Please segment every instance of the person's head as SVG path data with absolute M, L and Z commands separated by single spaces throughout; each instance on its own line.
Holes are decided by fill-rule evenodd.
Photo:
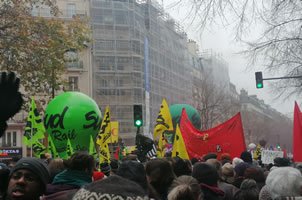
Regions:
M 229 153 L 225 153 L 221 154 L 221 160 L 226 160 L 230 162 L 232 161 L 231 156 Z
M 274 159 L 274 166 L 281 167 L 285 167 L 290 166 L 290 162 L 288 158 L 284 158 L 278 157 Z
M 251 153 L 247 151 L 243 151 L 240 156 L 240 157 L 244 162 L 248 163 L 252 163 L 253 161 Z
M 6 164 L 2 163 L 0 163 L 0 181 L 1 179 L 0 184 L 0 194 L 3 193 L 5 193 L 7 188 L 8 183 L 8 179 L 10 171 L 8 167 L 7 168 Z
M 276 169 L 275 169 L 269 173 L 266 182 L 267 187 L 271 194 L 272 198 L 272 199 L 276 199 L 282 196 L 300 196 L 301 186 L 302 188 L 302 176 L 299 170 L 296 169 L 291 167 L 281 167 Z
M 168 184 L 172 182 L 175 177 L 171 164 L 166 160 L 164 159 L 157 158 L 152 160 L 151 160 L 146 163 L 145 168 L 146 173 L 147 177 L 147 181 L 150 183 L 159 184 Z
M 260 192 L 255 180 L 249 179 L 245 179 L 241 184 L 240 189 L 234 196 L 234 200 L 258 200 L 259 196 L 259 192 Z
M 85 172 L 90 175 L 92 176 L 94 171 L 95 165 L 95 160 L 93 156 L 88 154 L 84 152 L 76 152 L 76 153 L 72 155 L 70 159 L 66 160 L 63 160 L 64 167 L 68 170 L 76 170 Z
M 173 180 L 171 187 L 170 185 L 168 196 L 168 200 L 202 200 L 203 198 L 203 194 L 201 190 L 200 186 L 197 181 L 197 180 L 190 176 L 183 175 Z
M 143 189 L 147 190 L 148 185 L 147 182 L 145 171 L 143 164 L 140 163 L 136 161 L 128 160 L 122 162 L 116 173 L 116 175 L 118 175 L 125 178 L 135 182 L 140 185 Z
M 198 159 L 194 157 L 191 159 L 192 166 L 193 165 L 197 162 L 198 162 Z
M 235 168 L 234 169 L 236 178 L 237 177 L 243 177 L 244 175 L 245 170 L 250 167 L 248 163 L 244 162 L 237 164 Z
M 103 173 L 107 176 L 110 176 L 111 173 L 111 169 L 110 164 L 105 162 L 106 163 L 101 163 L 100 165 L 100 169 L 102 173 Z
M 202 183 L 211 186 L 217 186 L 217 182 L 219 177 L 216 168 L 206 163 L 196 163 L 194 166 L 192 174 L 192 177 L 196 179 L 199 182 L 197 183 Z
M 110 164 L 111 171 L 111 175 L 115 174 L 119 166 L 118 160 L 114 159 L 111 159 Z
M 51 181 L 49 182 L 53 182 L 52 181 L 57 174 L 61 172 L 65 169 L 63 162 L 63 160 L 59 158 L 55 158 L 57 159 L 52 159 L 48 165 L 48 168 L 50 173 Z
M 225 182 L 232 184 L 234 181 L 234 175 L 233 166 L 229 163 L 224 164 L 221 168 L 221 180 L 223 180 Z
M 76 200 L 103 199 L 116 199 L 120 200 L 127 199 L 142 199 L 146 200 L 150 199 L 147 196 L 146 191 L 141 188 L 141 186 L 134 182 L 116 175 L 114 175 L 109 177 L 102 180 L 93 182 L 89 184 L 77 191 L 72 200 Z
M 7 195 L 8 199 L 12 200 L 16 199 L 29 200 L 38 200 L 41 195 L 43 194 L 50 179 L 49 172 L 45 163 L 37 158 L 22 158 L 15 164 L 10 173 L 9 178 L 9 182 L 7 190 Z
M 260 168 L 254 167 L 250 167 L 246 169 L 244 173 L 244 177 L 247 179 L 252 179 L 256 181 L 258 183 L 264 183 L 265 181 L 265 177 L 264 173 Z
M 237 157 L 235 157 L 232 162 L 232 164 L 233 168 L 237 167 L 235 166 L 242 162 L 245 162 L 243 160 Z
M 191 172 L 192 168 L 189 167 L 189 166 L 183 159 L 179 157 L 175 157 L 174 159 L 174 163 L 172 164 L 173 170 L 176 176 L 178 177 L 182 175 L 191 175 L 192 171 Z

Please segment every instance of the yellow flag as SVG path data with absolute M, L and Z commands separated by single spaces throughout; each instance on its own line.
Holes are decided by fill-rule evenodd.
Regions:
M 156 155 L 157 153 L 157 157 L 161 158 L 164 157 L 165 151 L 166 140 L 165 139 L 165 135 L 163 132 L 160 136 L 158 143 L 157 150 Z
M 174 142 L 173 146 L 172 157 L 176 157 L 177 156 L 183 159 L 189 159 L 188 153 L 187 153 L 183 138 L 180 130 L 178 125 L 177 124 L 176 130 Z
M 253 157 L 254 159 L 258 159 L 261 155 L 261 148 L 259 144 L 258 143 L 256 151 L 254 153 Z
M 111 121 L 109 109 L 109 106 L 107 106 L 106 109 L 106 111 L 103 119 L 102 122 L 101 126 L 100 131 L 97 137 L 97 144 L 101 145 L 100 146 L 107 142 L 111 140 Z
M 106 108 L 106 111 L 102 122 L 100 131 L 97 137 L 97 144 L 99 144 L 100 149 L 99 153 L 100 163 L 110 163 L 110 153 L 109 149 L 108 142 L 111 141 L 111 121 L 109 107 L 108 105 Z
M 111 140 L 107 141 L 110 143 L 117 143 L 118 141 L 119 131 L 118 127 L 119 128 L 118 122 L 116 121 L 112 121 L 111 124 Z
M 157 118 L 156 123 L 154 130 L 154 140 L 157 140 L 157 137 L 163 133 L 167 130 L 171 130 L 172 132 L 173 128 L 172 120 L 168 105 L 165 99 L 163 99 L 161 106 L 160 111 Z

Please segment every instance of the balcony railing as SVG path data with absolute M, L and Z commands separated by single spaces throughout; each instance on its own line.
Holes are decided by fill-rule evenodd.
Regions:
M 76 62 L 66 62 L 65 65 L 68 69 L 83 69 L 83 61 L 80 61 Z
M 88 16 L 87 11 L 83 10 L 60 10 L 58 16 L 57 16 L 58 18 L 71 19 L 77 16 L 84 18 Z M 33 16 L 48 17 L 55 17 L 50 13 L 50 9 L 48 8 L 42 8 L 38 10 L 34 10 L 32 13 Z

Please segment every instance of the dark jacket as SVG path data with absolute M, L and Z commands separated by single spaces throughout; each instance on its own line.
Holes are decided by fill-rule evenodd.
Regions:
M 47 187 L 45 194 L 42 198 L 42 200 L 58 200 L 71 199 L 71 198 L 80 188 L 80 187 L 72 185 L 63 184 L 59 184 L 51 185 L 53 184 L 48 184 Z
M 218 181 L 218 188 L 222 190 L 223 192 L 224 190 L 225 195 L 224 193 L 224 198 L 222 199 L 227 200 L 233 200 L 235 194 L 239 189 L 234 186 L 234 185 L 227 183 L 226 183 L 222 181 Z
M 216 187 L 207 185 L 202 183 L 200 183 L 201 189 L 203 191 L 204 195 L 204 200 L 223 200 L 224 196 L 224 192 L 220 189 Z

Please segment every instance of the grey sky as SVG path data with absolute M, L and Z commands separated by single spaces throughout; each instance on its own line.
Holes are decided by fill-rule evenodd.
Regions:
M 184 8 L 181 9 L 173 7 L 171 9 L 171 4 L 177 0 L 165 0 L 162 2 L 166 11 L 175 19 L 180 22 L 184 26 L 185 30 L 188 34 L 188 38 L 195 40 L 198 43 L 200 51 L 207 49 L 212 49 L 216 52 L 221 54 L 224 59 L 229 63 L 229 71 L 231 82 L 235 84 L 238 92 L 243 88 L 247 90 L 251 94 L 255 94 L 259 99 L 263 99 L 265 103 L 270 105 L 274 108 L 292 118 L 294 106 L 295 97 L 285 101 L 282 99 L 274 100 L 274 95 L 269 87 L 268 81 L 264 81 L 264 89 L 256 89 L 255 78 L 254 71 L 263 71 L 263 78 L 267 77 L 278 76 L 277 74 L 271 75 L 264 71 L 260 64 L 251 68 L 247 69 L 247 59 L 242 55 L 237 53 L 244 49 L 242 45 L 234 41 L 234 34 L 232 34 L 231 28 L 222 27 L 217 25 L 209 27 L 202 33 L 198 32 L 194 26 L 190 24 L 190 22 L 185 20 L 185 15 L 187 14 Z M 252 36 L 257 34 L 257 29 L 251 29 L 256 32 L 248 34 Z

